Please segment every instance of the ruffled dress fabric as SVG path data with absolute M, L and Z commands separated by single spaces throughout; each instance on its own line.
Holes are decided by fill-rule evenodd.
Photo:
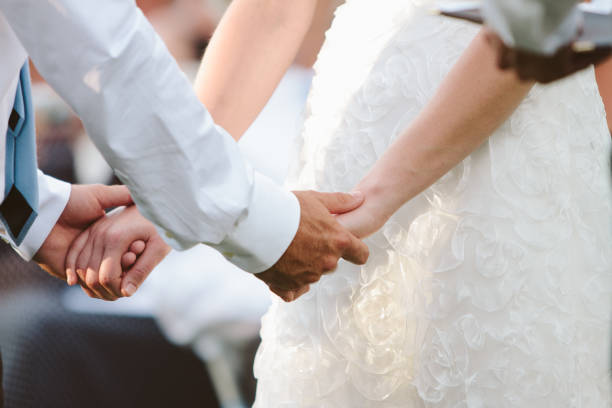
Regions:
M 476 151 L 426 191 L 402 207 L 379 232 L 367 240 L 372 256 L 362 268 L 342 261 L 335 273 L 325 277 L 297 302 L 286 304 L 277 299 L 263 320 L 262 340 L 254 368 L 258 383 L 256 407 L 352 408 L 433 407 L 610 408 L 611 402 L 609 361 L 612 287 L 612 192 L 610 168 L 611 138 L 606 126 L 604 109 L 592 69 L 552 85 L 535 87 L 513 115 Z M 477 26 L 427 14 L 418 2 L 403 0 L 350 0 L 340 8 L 317 63 L 299 159 L 291 186 L 330 191 L 350 191 L 425 105 L 451 67 L 478 31 Z

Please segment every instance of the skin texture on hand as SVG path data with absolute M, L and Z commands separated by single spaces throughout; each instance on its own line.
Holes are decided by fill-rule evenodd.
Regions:
M 318 281 L 323 275 L 334 271 L 340 258 L 356 264 L 364 264 L 367 260 L 369 253 L 367 246 L 339 224 L 333 214 L 341 214 L 355 209 L 363 203 L 363 195 L 359 193 L 350 194 L 338 193 L 322 193 L 311 191 L 294 192 L 300 203 L 301 215 L 299 229 L 292 243 L 280 260 L 270 269 L 254 276 L 265 282 L 273 292 L 287 302 L 294 301 L 309 290 L 309 285 Z
M 56 224 L 33 259 L 51 275 L 62 280 L 66 280 L 65 261 L 69 247 L 79 234 L 101 217 L 105 216 L 105 209 L 132 204 L 132 200 L 127 188 L 123 186 L 83 185 L 73 185 L 68 203 Z
M 508 47 L 495 32 L 487 30 L 486 35 L 488 42 L 493 46 L 497 53 L 497 62 L 500 69 L 515 71 L 518 77 L 523 81 L 532 80 L 542 83 L 549 83 L 563 78 L 586 68 L 592 65 L 596 65 L 605 61 L 612 55 L 612 47 L 597 48 L 589 51 L 581 52 L 576 52 L 572 43 L 562 47 L 553 55 L 542 55 L 519 49 Z
M 71 275 L 75 271 L 83 285 L 84 291 L 91 297 L 99 298 L 112 301 L 121 297 L 133 295 L 152 271 L 164 258 L 170 252 L 170 248 L 159 235 L 154 225 L 140 214 L 136 206 L 131 206 L 107 215 L 83 232 L 74 241 L 66 258 L 66 268 Z

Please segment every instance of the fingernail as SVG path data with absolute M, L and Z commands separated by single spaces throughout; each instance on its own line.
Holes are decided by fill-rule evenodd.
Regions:
M 125 291 L 128 297 L 130 297 L 136 292 L 137 288 L 133 283 L 130 283 L 126 286 Z
M 360 200 L 364 198 L 364 194 L 360 191 L 354 191 L 349 194 L 356 199 Z

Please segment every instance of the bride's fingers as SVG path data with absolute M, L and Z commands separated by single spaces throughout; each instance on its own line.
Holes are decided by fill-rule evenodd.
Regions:
M 144 251 L 146 246 L 146 243 L 142 240 L 137 240 L 132 243 L 129 248 L 129 251 L 133 253 L 137 256 L 141 255 Z
M 105 300 L 116 300 L 116 296 L 114 296 L 107 286 L 108 286 L 107 282 L 103 281 L 99 272 L 103 254 L 104 248 L 99 237 L 93 238 L 93 246 L 90 258 L 86 270 L 86 283 L 95 293 L 99 293 Z
M 130 251 L 124 254 L 121 259 L 121 266 L 124 271 L 128 269 L 136 262 L 137 256 L 135 253 Z
M 129 249 L 121 258 L 121 268 L 125 271 L 131 267 L 136 261 L 140 255 L 145 251 L 146 245 L 144 241 L 140 240 L 134 242 L 130 245 Z
M 72 286 L 78 283 L 79 279 L 76 270 L 76 261 L 82 250 L 85 246 L 88 240 L 90 232 L 88 229 L 83 232 L 73 241 L 66 257 L 65 270 L 66 268 L 66 277 L 68 285 Z
M 87 239 L 85 243 L 80 250 L 76 260 L 76 272 L 83 283 L 87 284 L 86 276 L 87 278 L 87 267 L 89 263 L 93 249 L 93 246 L 96 233 L 96 224 L 88 229 L 89 233 Z M 90 287 L 91 290 L 95 289 Z
M 158 236 L 153 236 L 148 241 L 144 252 L 138 257 L 137 261 L 126 273 L 121 283 L 121 292 L 123 296 L 129 297 L 134 294 L 153 270 L 167 255 L 170 251 L 170 247 Z

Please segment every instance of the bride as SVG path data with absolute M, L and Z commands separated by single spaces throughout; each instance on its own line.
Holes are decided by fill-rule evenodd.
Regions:
M 262 341 L 254 369 L 258 382 L 256 407 L 538 407 L 609 407 L 611 403 L 609 365 L 612 270 L 612 192 L 610 178 L 611 142 L 593 68 L 550 86 L 533 86 L 495 68 L 495 56 L 476 26 L 429 15 L 421 0 L 350 0 L 340 7 L 317 62 L 300 153 L 292 183 L 297 187 L 328 191 L 359 190 L 367 196 L 364 206 L 338 218 L 356 234 L 366 238 L 372 254 L 363 268 L 343 262 L 294 303 L 275 302 L 263 320 Z M 329 1 L 234 0 L 206 55 L 195 87 L 217 121 L 238 139 L 259 111 L 293 58 L 314 14 L 326 11 Z

